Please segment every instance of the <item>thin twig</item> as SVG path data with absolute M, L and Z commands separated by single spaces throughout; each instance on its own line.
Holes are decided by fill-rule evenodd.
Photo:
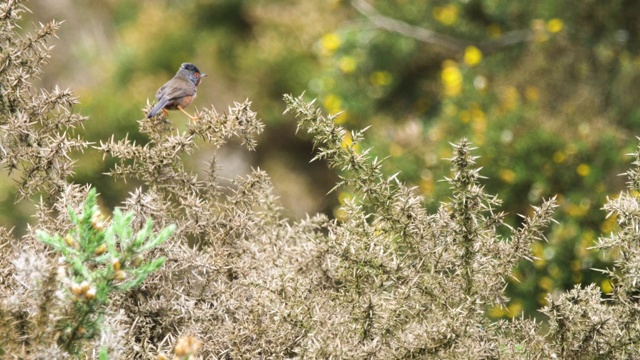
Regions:
M 519 43 L 531 41 L 533 38 L 533 31 L 527 29 L 511 31 L 495 39 L 476 43 L 476 42 L 466 40 L 438 33 L 434 31 L 409 24 L 403 21 L 392 18 L 381 14 L 370 4 L 364 0 L 354 0 L 350 3 L 354 8 L 371 21 L 376 27 L 403 35 L 417 40 L 426 43 L 440 46 L 449 50 L 458 51 L 462 51 L 469 46 L 475 46 L 485 53 L 489 53 L 505 47 L 511 46 Z

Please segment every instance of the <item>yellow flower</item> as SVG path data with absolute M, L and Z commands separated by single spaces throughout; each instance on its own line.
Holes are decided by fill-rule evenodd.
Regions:
M 523 281 L 524 280 L 524 276 L 521 272 L 517 270 L 513 270 L 512 275 L 509 279 L 510 282 L 515 283 L 519 283 Z
M 343 73 L 353 73 L 355 70 L 357 66 L 357 62 L 356 61 L 353 57 L 349 56 L 343 56 L 345 57 L 341 57 L 338 61 L 338 66 Z
M 334 119 L 334 123 L 338 124 L 338 125 L 346 123 L 349 119 L 349 112 L 345 111 L 341 111 L 338 116 Z
M 552 158 L 555 163 L 559 164 L 565 161 L 567 157 L 566 153 L 565 153 L 562 151 L 558 151 L 553 154 Z
M 564 24 L 562 20 L 557 18 L 553 18 L 546 23 L 546 29 L 551 33 L 557 33 L 563 30 L 564 26 Z
M 540 278 L 539 282 L 538 280 L 538 285 L 541 289 L 546 290 L 550 290 L 553 288 L 554 284 L 553 280 L 550 278 L 545 276 L 545 277 Z
M 523 306 L 522 301 L 518 300 L 513 300 L 511 304 L 509 304 L 507 308 L 508 310 L 509 316 L 514 317 L 519 316 L 523 309 Z
M 432 12 L 433 17 L 439 22 L 445 25 L 449 26 L 453 25 L 457 22 L 458 18 L 458 6 L 450 4 L 445 6 L 439 7 L 435 7 Z
M 375 71 L 377 72 L 373 72 L 370 76 L 370 83 L 376 86 L 384 86 L 389 85 L 392 81 L 393 77 L 392 77 L 391 73 L 390 73 L 386 71 Z
M 582 234 L 580 240 L 580 244 L 582 248 L 586 249 L 594 244 L 595 236 L 594 231 L 589 229 L 590 230 L 585 230 Z
M 333 214 L 336 219 L 340 221 L 346 221 L 347 219 L 347 212 L 341 207 L 337 207 L 333 209 Z
M 542 293 L 541 293 L 536 297 L 538 304 L 542 306 L 546 306 L 549 304 L 548 301 L 548 293 L 544 292 Z
M 324 35 L 321 39 L 320 43 L 322 47 L 326 52 L 327 54 L 331 54 L 341 46 L 342 42 L 341 38 L 335 33 L 329 33 Z
M 543 244 L 539 242 L 536 242 L 531 245 L 531 249 L 533 256 L 540 259 L 544 259 L 544 246 Z
M 584 177 L 590 174 L 590 166 L 586 164 L 582 163 L 577 166 L 576 171 L 580 176 Z
M 419 183 L 422 193 L 428 195 L 433 193 L 435 186 L 435 185 L 432 178 L 425 178 L 423 177 Z
M 481 62 L 483 56 L 481 51 L 476 47 L 474 46 L 468 46 L 465 50 L 464 57 L 464 61 L 467 65 L 472 66 L 474 66 Z
M 492 318 L 500 318 L 506 315 L 508 315 L 505 309 L 498 306 L 494 306 L 488 310 L 488 316 Z
M 513 86 L 509 86 L 504 90 L 502 98 L 503 101 L 502 104 L 505 109 L 510 110 L 516 108 L 520 100 L 520 95 L 517 89 Z
M 446 95 L 453 96 L 457 95 L 461 92 L 462 88 L 463 75 L 458 66 L 456 62 L 448 60 L 443 63 L 443 69 L 441 73 L 441 80 L 444 86 L 444 92 Z
M 337 96 L 333 94 L 328 94 L 328 95 L 324 97 L 323 104 L 329 113 L 336 113 L 340 111 L 341 109 L 341 99 Z
M 343 191 L 338 194 L 338 199 L 340 204 L 343 205 L 345 204 L 347 200 L 349 200 L 353 198 L 353 196 L 351 193 Z
M 324 97 L 323 101 L 323 105 L 328 112 L 332 114 L 340 114 L 333 120 L 337 124 L 341 124 L 347 121 L 348 117 L 348 113 L 342 110 L 342 100 L 337 96 L 333 94 L 329 94 Z
M 359 150 L 359 144 L 353 144 L 353 139 L 350 132 L 346 132 L 342 140 L 341 146 L 346 149 L 351 148 L 357 153 Z
M 533 263 L 534 263 L 534 267 L 539 270 L 541 270 L 545 268 L 547 264 L 547 261 L 543 258 L 537 258 L 539 259 L 535 259 Z
M 601 289 L 603 293 L 607 294 L 612 292 L 613 291 L 613 287 L 611 283 L 608 279 L 606 279 L 601 282 Z
M 588 212 L 589 208 L 574 204 L 570 203 L 568 203 L 565 207 L 564 212 L 571 217 L 576 218 L 580 218 L 585 216 Z
M 516 174 L 513 170 L 509 169 L 504 169 L 499 172 L 499 176 L 502 181 L 508 184 L 511 184 L 515 182 L 516 178 Z
M 600 230 L 604 233 L 606 234 L 610 233 L 616 228 L 617 224 L 617 217 L 616 215 L 612 215 L 607 218 L 606 219 L 600 226 Z

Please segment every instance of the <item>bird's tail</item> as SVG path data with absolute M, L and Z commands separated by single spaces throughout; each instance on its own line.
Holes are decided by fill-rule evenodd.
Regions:
M 163 109 L 166 104 L 166 101 L 160 101 L 154 105 L 147 115 L 147 118 L 151 118 L 155 116 L 159 112 Z

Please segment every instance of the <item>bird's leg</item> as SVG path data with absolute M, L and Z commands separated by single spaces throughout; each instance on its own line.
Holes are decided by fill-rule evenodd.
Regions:
M 194 122 L 200 118 L 197 116 L 193 116 L 188 113 L 179 105 L 176 107 L 185 114 Z
M 162 112 L 165 118 L 168 116 L 168 111 L 164 108 L 163 107 Z

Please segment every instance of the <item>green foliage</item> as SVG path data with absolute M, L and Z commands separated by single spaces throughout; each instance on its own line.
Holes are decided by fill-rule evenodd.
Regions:
M 175 226 L 168 226 L 155 235 L 152 233 L 153 221 L 148 219 L 145 226 L 135 234 L 131 226 L 135 214 L 131 213 L 123 214 L 119 209 L 115 210 L 110 221 L 105 220 L 96 205 L 96 191 L 92 188 L 82 206 L 82 211 L 79 215 L 69 208 L 69 216 L 75 227 L 64 237 L 39 230 L 35 232 L 39 241 L 54 248 L 64 259 L 67 277 L 61 281 L 68 284 L 67 295 L 73 310 L 69 310 L 69 318 L 56 326 L 62 333 L 59 342 L 64 350 L 72 354 L 77 353 L 82 347 L 81 340 L 91 340 L 100 335 L 105 310 L 114 291 L 126 291 L 139 286 L 147 277 L 161 267 L 166 259 L 160 258 L 145 262 L 145 255 L 168 239 L 175 230 Z

